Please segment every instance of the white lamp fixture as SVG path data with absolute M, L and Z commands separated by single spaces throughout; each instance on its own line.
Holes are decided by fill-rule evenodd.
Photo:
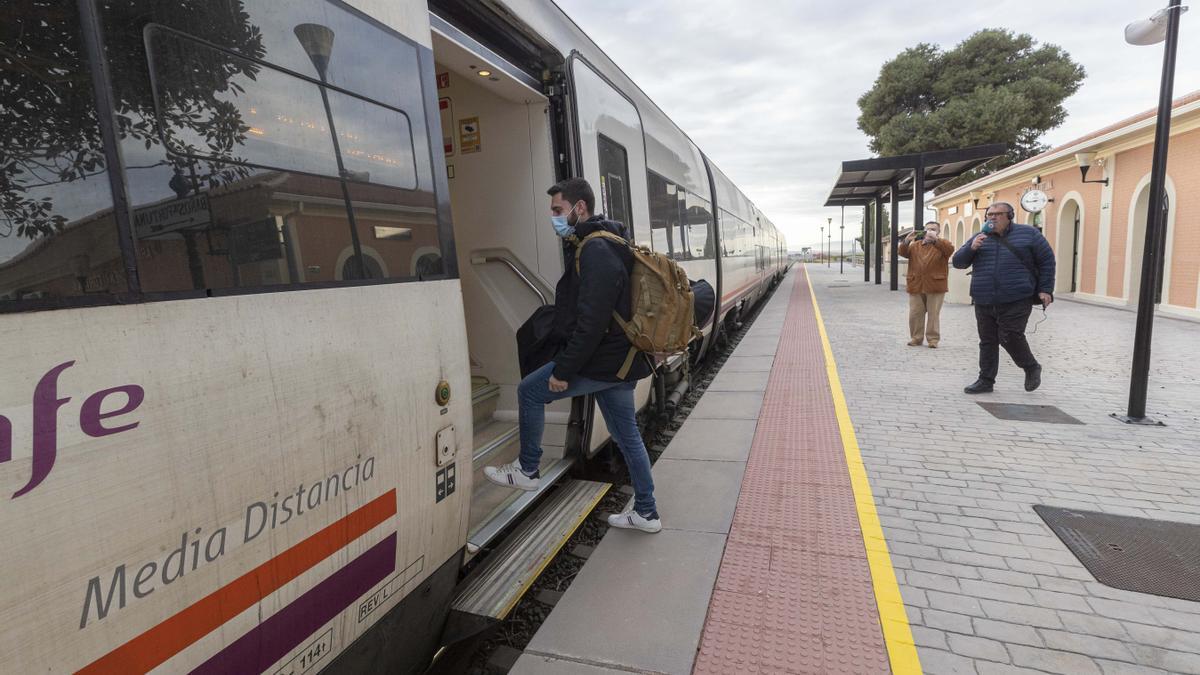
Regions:
M 1110 183 L 1107 177 L 1101 180 L 1087 180 L 1086 177 L 1089 169 L 1092 164 L 1101 164 L 1095 160 L 1096 152 L 1080 152 L 1075 154 L 1075 158 L 1080 169 L 1081 173 L 1081 182 L 1086 183 L 1095 183 L 1102 184 L 1106 186 Z
M 1132 22 L 1125 27 L 1125 39 L 1128 44 L 1142 46 L 1156 44 L 1165 40 L 1168 32 L 1169 13 L 1173 8 L 1165 8 L 1158 11 L 1148 19 Z M 1178 8 L 1181 14 L 1189 9 L 1186 5 Z

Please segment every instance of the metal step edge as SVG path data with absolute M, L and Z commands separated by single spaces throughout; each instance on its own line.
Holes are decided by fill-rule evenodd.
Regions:
M 499 396 L 501 388 L 498 384 L 490 383 L 472 389 L 472 405 L 477 405 L 482 402 Z
M 573 462 L 566 459 L 561 459 L 541 471 L 541 486 L 537 492 L 521 492 L 520 496 L 468 537 L 468 545 L 478 548 L 486 546 L 497 536 L 517 519 L 541 497 L 570 469 Z
M 473 456 L 473 466 L 490 455 L 506 446 L 515 439 L 519 437 L 519 426 L 513 426 L 474 451 Z
M 572 480 L 566 482 L 540 505 L 500 549 L 491 554 L 478 574 L 462 591 L 452 604 L 454 610 L 501 620 L 507 616 L 612 485 L 590 481 Z

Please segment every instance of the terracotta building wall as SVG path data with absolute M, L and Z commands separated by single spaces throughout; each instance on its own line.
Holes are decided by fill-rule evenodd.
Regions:
M 1163 300 L 1177 306 L 1197 308 L 1197 287 L 1200 282 L 1200 228 L 1197 221 L 1197 211 L 1200 207 L 1200 129 L 1173 137 L 1168 155 L 1168 172 L 1176 188 L 1176 204 L 1171 205 L 1176 215 L 1172 235 L 1172 267 L 1170 276 L 1169 297 Z
M 1133 225 L 1129 220 L 1130 205 L 1136 197 L 1135 190 L 1139 180 L 1151 170 L 1152 145 L 1145 145 L 1118 154 L 1112 206 L 1113 211 L 1110 234 L 1111 240 L 1107 264 L 1108 268 L 1108 282 L 1104 294 L 1112 298 L 1121 299 L 1125 296 L 1124 280 L 1127 251 L 1127 241 L 1129 230 Z

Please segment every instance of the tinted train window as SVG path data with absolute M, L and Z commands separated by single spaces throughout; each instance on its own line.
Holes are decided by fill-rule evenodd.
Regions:
M 631 235 L 634 229 L 631 217 L 627 153 L 624 147 L 601 134 L 598 140 L 600 175 L 600 209 L 609 219 L 626 225 L 626 234 Z
M 80 25 L 73 4 L 19 2 L 6 5 L 0 27 L 0 159 L 0 307 L 8 307 L 18 300 L 51 300 L 96 293 L 126 292 L 127 280 L 114 219 L 112 196 L 93 97 L 93 85 L 82 42 Z
M 689 254 L 690 259 L 715 259 L 715 250 L 711 234 L 713 226 L 713 222 L 710 204 L 705 200 L 691 193 L 686 194 L 686 218 L 688 234 Z
M 431 157 L 427 139 L 417 47 L 354 14 L 324 0 L 219 0 L 191 3 L 166 3 L 149 0 L 110 0 L 100 3 L 113 79 L 114 99 L 132 205 L 139 276 L 145 291 L 212 290 L 385 278 L 415 278 L 420 257 L 442 249 L 437 233 Z

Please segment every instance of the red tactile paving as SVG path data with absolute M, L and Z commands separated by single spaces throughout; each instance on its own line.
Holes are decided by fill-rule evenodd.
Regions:
M 807 279 L 797 274 L 747 465 L 731 529 L 694 667 L 695 674 L 762 673 L 887 673 L 889 665 L 859 523 Z

